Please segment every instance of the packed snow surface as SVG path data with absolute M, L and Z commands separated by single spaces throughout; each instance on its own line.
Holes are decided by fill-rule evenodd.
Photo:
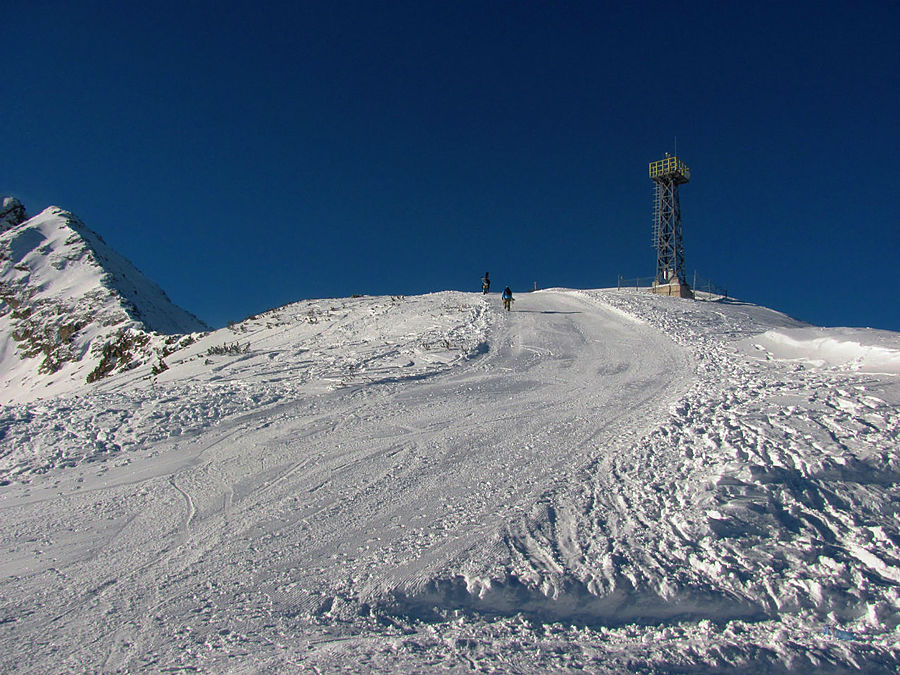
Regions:
M 733 301 L 694 301 L 657 297 L 637 291 L 555 289 L 517 296 L 512 312 L 502 312 L 498 296 L 447 292 L 415 297 L 369 297 L 300 302 L 208 334 L 165 357 L 168 370 L 155 374 L 145 365 L 58 396 L 20 398 L 0 411 L 0 671 L 29 672 L 179 670 L 222 672 L 549 672 L 890 671 L 900 667 L 900 467 L 897 365 L 900 337 L 895 333 L 809 327 L 768 309 Z

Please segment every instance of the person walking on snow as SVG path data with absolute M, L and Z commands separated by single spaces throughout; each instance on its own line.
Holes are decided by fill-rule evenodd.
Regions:
M 503 292 L 501 296 L 503 304 L 504 309 L 511 312 L 511 303 L 514 301 L 511 290 L 508 285 Z
M 489 274 L 487 271 L 484 276 L 481 281 L 482 281 L 482 288 L 483 294 L 488 294 L 490 287 L 490 283 Z

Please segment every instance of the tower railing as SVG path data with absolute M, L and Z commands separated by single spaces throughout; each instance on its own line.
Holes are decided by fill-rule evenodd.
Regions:
M 680 183 L 686 183 L 690 181 L 690 170 L 688 166 L 676 156 L 667 156 L 666 158 L 653 162 L 649 163 L 649 177 L 654 180 L 659 179 L 674 178 Z

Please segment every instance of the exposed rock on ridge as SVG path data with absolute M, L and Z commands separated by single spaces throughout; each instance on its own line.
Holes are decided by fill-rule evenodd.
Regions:
M 13 197 L 3 197 L 0 201 L 0 233 L 1 233 L 24 222 L 27 218 L 24 206 L 19 200 Z
M 166 294 L 71 213 L 54 206 L 25 221 L 24 207 L 15 199 L 4 198 L 0 242 L 0 380 L 15 399 L 32 398 L 38 383 L 47 388 L 46 394 L 61 393 L 116 372 L 151 363 L 158 369 L 164 368 L 163 358 L 186 339 L 179 336 L 208 329 L 201 320 L 170 302 Z

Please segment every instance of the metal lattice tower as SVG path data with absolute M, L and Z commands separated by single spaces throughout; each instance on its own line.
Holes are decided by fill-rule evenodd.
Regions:
M 653 238 L 657 253 L 656 285 L 675 284 L 686 286 L 679 192 L 679 185 L 688 183 L 690 179 L 690 169 L 678 158 L 667 153 L 665 159 L 649 163 L 649 176 L 655 183 Z

